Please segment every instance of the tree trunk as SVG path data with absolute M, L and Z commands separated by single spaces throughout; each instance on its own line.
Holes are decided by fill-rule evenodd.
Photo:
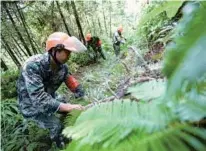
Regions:
M 27 45 L 24 40 L 22 36 L 15 23 L 7 7 L 6 3 L 2 3 L 3 7 L 5 10 L 7 14 L 8 15 L 10 20 L 11 20 L 12 24 L 14 27 L 20 39 L 23 44 L 23 45 L 27 52 L 29 56 L 32 56 L 32 54 L 27 46 Z
M 108 35 L 106 23 L 106 21 L 104 9 L 102 4 L 103 15 L 104 19 L 104 23 L 106 35 Z
M 54 21 L 54 2 L 53 0 L 51 5 L 52 5 L 51 11 L 52 21 L 52 30 L 53 32 L 57 31 L 57 27 Z
M 98 17 L 98 21 L 100 32 L 101 35 L 103 32 L 101 26 L 101 24 L 99 19 Z
M 95 26 L 96 28 L 95 24 L 96 25 L 94 21 L 93 17 L 92 15 L 92 19 L 93 29 L 92 27 L 94 35 L 96 35 L 96 31 L 95 28 L 96 30 Z
M 85 15 L 86 21 L 88 25 L 90 30 L 89 30 L 91 33 L 91 26 L 87 17 L 86 12 Z
M 79 18 L 76 8 L 74 1 L 71 1 L 71 3 L 75 17 L 78 28 L 79 32 L 80 32 L 81 36 L 82 39 L 84 44 L 86 44 L 86 43 L 82 29 L 79 19 Z
M 26 53 L 17 41 L 12 35 L 12 38 L 16 47 L 20 49 L 18 50 L 22 50 L 21 51 L 26 57 L 28 57 L 28 53 L 27 55 Z
M 33 50 L 34 54 L 37 54 L 37 51 L 33 43 L 27 28 L 26 27 L 25 17 L 24 16 L 22 12 L 20 12 L 20 10 L 18 6 L 17 2 L 15 2 L 15 5 L 18 13 L 21 19 L 23 26 L 28 37 L 28 39 L 30 43 Z
M 58 1 L 56 1 L 57 6 L 62 19 L 65 27 L 69 36 L 71 36 L 70 32 L 69 31 L 68 26 L 67 26 L 65 18 L 62 12 Z
M 4 71 L 8 70 L 8 68 L 4 61 L 3 60 L 2 58 L 1 60 L 1 67 Z
M 32 40 L 35 45 L 36 45 L 38 49 L 37 48 L 37 53 L 42 53 L 41 50 L 41 49 L 34 39 L 33 37 Z
M 112 33 L 111 24 L 112 24 L 111 17 L 112 6 L 111 1 L 109 1 L 110 5 L 110 13 L 109 11 L 110 15 L 110 37 L 112 37 Z
M 20 61 L 24 62 L 25 60 L 22 54 L 22 53 L 27 56 L 27 55 L 23 49 L 18 43 L 16 39 L 15 39 L 13 35 L 11 35 L 13 40 L 13 44 L 15 48 L 18 48 L 16 49 L 15 50 L 16 53 L 15 53 L 20 60 Z
M 3 36 L 1 34 L 2 42 L 4 43 L 2 43 L 5 49 L 8 53 L 14 62 L 17 67 L 20 68 L 21 66 L 20 62 L 18 60 L 12 51 L 12 50 L 8 44 L 5 40 Z
M 24 62 L 26 60 L 24 60 L 22 55 L 20 51 L 17 49 L 13 49 L 13 53 L 16 54 L 17 58 L 21 61 L 19 62 Z M 14 45 L 15 47 L 15 44 Z M 12 48 L 11 47 L 11 49 L 12 49 Z
M 70 6 L 71 6 L 67 0 L 66 3 L 67 10 L 70 15 L 69 16 L 69 20 L 71 29 L 74 29 L 75 29 L 75 24 L 74 26 L 71 16 L 72 14 L 72 10 Z M 72 34 L 73 33 L 75 32 L 72 30 Z M 74 35 L 75 34 L 73 34 L 73 35 Z

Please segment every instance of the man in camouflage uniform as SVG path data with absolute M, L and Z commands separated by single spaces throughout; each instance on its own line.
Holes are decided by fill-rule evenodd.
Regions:
M 20 111 L 26 119 L 30 119 L 36 122 L 40 127 L 45 128 L 50 130 L 50 136 L 52 140 L 56 142 L 57 146 L 61 148 L 64 144 L 63 138 L 61 134 L 63 126 L 59 119 L 53 113 L 65 113 L 69 112 L 74 109 L 78 110 L 82 110 L 83 106 L 76 104 L 72 104 L 66 103 L 66 101 L 58 97 L 55 92 L 63 82 L 64 82 L 71 91 L 76 94 L 77 97 L 80 97 L 84 95 L 84 93 L 81 86 L 68 70 L 67 64 L 65 64 L 69 57 L 71 52 L 77 52 L 86 50 L 86 48 L 79 40 L 74 37 L 70 37 L 66 34 L 61 32 L 56 32 L 51 34 L 46 42 L 46 53 L 37 55 L 31 57 L 26 61 L 24 65 L 17 83 L 18 98 L 18 102 Z
M 87 48 L 89 51 L 90 47 L 93 49 L 94 53 L 93 52 L 94 56 L 94 60 L 96 63 L 98 56 L 98 52 L 100 56 L 105 60 L 106 60 L 106 58 L 103 52 L 101 45 L 102 42 L 101 41 L 99 38 L 100 37 L 93 36 L 89 33 L 88 35 L 87 33 L 85 40 L 86 38 L 87 44 Z
M 119 26 L 116 32 L 114 33 L 113 38 L 113 47 L 115 51 L 115 55 L 118 56 L 120 53 L 120 44 L 124 44 L 126 39 L 122 36 L 123 28 L 122 26 Z

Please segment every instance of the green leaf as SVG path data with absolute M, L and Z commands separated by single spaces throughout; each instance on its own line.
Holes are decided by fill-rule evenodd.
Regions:
M 146 82 L 135 85 L 137 86 L 131 87 L 128 89 L 128 92 L 132 94 L 131 95 L 140 100 L 144 100 L 146 101 L 157 98 L 161 97 L 165 94 L 166 84 L 164 80 L 157 80 L 159 81 L 154 80 L 152 81 Z
M 93 144 L 102 142 L 104 147 L 113 146 L 117 144 L 122 140 L 132 133 L 137 130 L 141 133 L 149 133 L 153 132 L 158 131 L 165 128 L 168 123 L 174 118 L 171 116 L 170 111 L 159 103 L 143 104 L 138 105 L 137 102 L 133 102 L 126 100 L 121 101 L 117 100 L 109 103 L 104 103 L 98 106 L 94 106 L 81 114 L 73 127 L 67 127 L 62 133 L 68 137 L 72 136 L 73 140 L 77 140 L 81 139 L 81 145 L 89 144 Z
M 153 10 L 148 13 L 145 14 L 147 15 L 143 15 L 141 20 L 140 21 L 140 26 L 141 26 L 150 20 L 154 19 L 156 17 L 161 13 L 165 11 L 167 13 L 167 17 L 172 18 L 176 13 L 179 7 L 182 5 L 183 1 L 166 1 L 162 3 L 157 5 L 153 8 Z
M 171 45 L 167 47 L 166 51 L 167 51 L 164 62 L 165 62 L 163 72 L 167 76 L 168 80 L 167 91 L 167 96 L 164 98 L 169 98 L 173 103 L 177 103 L 172 107 L 174 107 L 174 111 L 178 113 L 180 120 L 196 121 L 200 120 L 204 117 L 206 117 L 206 111 L 205 113 L 206 106 L 205 102 L 206 98 L 206 67 L 206 53 L 205 49 L 206 45 L 206 29 L 205 25 L 206 15 L 206 2 L 190 2 L 184 9 L 184 16 L 178 26 L 176 30 L 176 37 Z
M 90 151 L 111 151 L 109 150 L 116 151 L 125 151 L 123 150 L 132 151 L 136 150 L 147 151 L 163 151 L 167 150 L 176 151 L 176 150 L 187 151 L 191 150 L 191 148 L 195 148 L 198 151 L 205 150 L 206 146 L 201 140 L 205 140 L 206 132 L 206 131 L 200 128 L 194 128 L 188 125 L 182 124 L 178 124 L 178 125 L 171 127 L 168 128 L 159 132 L 156 132 L 149 134 L 135 132 L 130 135 L 114 147 L 109 147 L 105 148 L 101 147 L 101 144 L 92 145 L 86 144 L 82 146 L 80 146 L 81 140 L 72 142 L 67 148 L 66 150 L 81 151 L 87 150 Z M 186 141 L 189 146 L 184 145 Z

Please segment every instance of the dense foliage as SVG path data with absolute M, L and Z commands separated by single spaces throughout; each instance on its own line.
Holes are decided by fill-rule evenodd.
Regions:
M 82 54 L 73 54 L 68 62 L 71 71 L 77 78 L 83 86 L 86 94 L 85 98 L 75 99 L 72 93 L 68 91 L 65 85 L 61 86 L 58 92 L 66 96 L 70 103 L 90 104 L 89 108 L 83 112 L 73 111 L 69 114 L 65 122 L 66 127 L 63 132 L 66 137 L 72 137 L 73 141 L 69 144 L 65 150 L 111 151 L 155 150 L 153 151 L 178 150 L 184 151 L 195 150 L 201 151 L 206 149 L 206 132 L 204 123 L 206 115 L 206 67 L 206 50 L 206 33 L 205 22 L 206 2 L 168 1 L 151 1 L 141 9 L 141 13 L 129 15 L 123 10 L 127 1 L 75 1 L 76 7 L 84 34 L 89 32 L 100 37 L 107 59 L 106 61 L 100 60 L 94 63 L 89 51 Z M 35 123 L 25 120 L 19 112 L 16 100 L 16 82 L 19 71 L 15 70 L 15 64 L 19 67 L 29 55 L 23 43 L 25 42 L 29 48 L 31 54 L 44 53 L 45 39 L 52 31 L 61 31 L 68 32 L 82 40 L 79 27 L 77 27 L 74 12 L 69 1 L 59 1 L 59 4 L 55 1 L 39 2 L 20 1 L 3 3 L 1 11 L 1 30 L 3 59 L 8 67 L 8 71 L 1 73 L 1 147 L 2 151 L 42 150 L 58 150 L 49 138 L 48 131 L 39 128 Z M 119 58 L 114 57 L 111 36 L 119 24 L 123 24 L 125 37 L 127 38 L 126 44 L 121 46 L 121 54 Z M 150 77 L 148 82 L 135 82 L 131 85 L 127 85 L 129 80 L 135 80 L 144 77 Z M 17 31 L 10 20 L 6 7 L 16 23 Z M 161 59 L 164 59 L 162 73 L 165 77 L 158 71 L 162 66 Z M 64 22 L 59 10 L 59 6 L 66 21 Z M 152 60 L 160 61 L 155 64 L 148 63 Z M 136 16 L 141 17 L 136 25 Z M 21 34 L 24 42 L 19 37 L 18 30 Z M 119 92 L 126 95 L 119 97 Z M 26 33 L 27 29 L 30 36 Z
M 123 150 L 168 150 L 168 148 L 171 150 L 205 150 L 206 130 L 204 129 L 192 126 L 191 123 L 195 124 L 197 122 L 202 120 L 206 115 L 206 108 L 205 101 L 206 97 L 205 92 L 206 81 L 205 58 L 206 54 L 204 50 L 206 35 L 206 29 L 204 28 L 204 23 L 206 11 L 206 3 L 202 2 L 190 2 L 183 10 L 184 16 L 175 30 L 174 42 L 169 45 L 166 49 L 166 53 L 164 67 L 163 71 L 167 78 L 167 87 L 165 93 L 158 95 L 146 91 L 152 91 L 145 88 L 145 94 L 140 92 L 144 90 L 138 91 L 137 89 L 135 97 L 141 100 L 138 103 L 130 100 L 117 100 L 113 102 L 105 103 L 95 106 L 82 113 L 73 127 L 69 127 L 64 130 L 64 134 L 69 137 L 72 136 L 75 140 L 68 146 L 68 150 L 114 150 L 118 151 Z M 149 103 L 143 102 L 150 99 Z M 158 89 L 154 87 L 150 84 L 153 89 Z M 160 84 L 160 90 L 162 85 Z M 140 89 L 140 87 L 135 88 Z

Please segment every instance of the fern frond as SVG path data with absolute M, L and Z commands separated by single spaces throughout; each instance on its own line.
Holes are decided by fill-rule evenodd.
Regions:
M 137 131 L 134 132 L 114 147 L 115 146 L 105 147 L 107 146 L 102 146 L 98 144 L 93 145 L 88 143 L 89 144 L 81 144 L 81 140 L 72 142 L 67 149 L 69 150 L 78 151 L 86 151 L 84 150 L 93 151 L 132 151 L 136 150 L 147 151 L 151 150 L 154 151 L 164 151 L 168 150 L 175 151 L 179 150 L 184 151 L 188 151 L 192 150 L 201 151 L 206 149 L 206 144 L 205 146 L 204 142 L 206 139 L 206 130 L 199 128 L 195 128 L 188 125 L 183 124 L 179 124 L 168 128 L 162 131 L 153 133 L 151 134 L 140 133 Z
M 150 12 L 145 15 L 143 15 L 141 20 L 140 21 L 140 26 L 141 26 L 147 22 L 148 21 L 155 18 L 156 17 L 160 14 L 160 13 L 165 12 L 167 13 L 167 17 L 171 18 L 172 17 L 175 15 L 179 7 L 182 5 L 183 1 L 166 1 L 162 3 L 155 6 Z
M 168 78 L 167 95 L 166 97 L 171 99 L 175 104 L 176 102 L 175 110 L 179 115 L 181 120 L 197 121 L 203 119 L 201 118 L 206 117 L 206 111 L 205 113 L 206 105 L 205 101 L 206 99 L 206 58 L 205 60 L 206 54 L 205 48 L 206 46 L 206 30 L 205 25 L 206 15 L 206 3 L 204 2 L 188 3 L 184 9 L 184 17 L 177 27 L 176 33 L 175 44 L 174 43 L 167 47 L 167 53 L 165 59 L 165 64 L 163 71 Z
M 154 80 L 152 81 L 150 81 L 138 84 L 136 86 L 132 87 L 129 88 L 128 91 L 132 96 L 140 100 L 144 100 L 146 101 L 157 98 L 164 96 L 166 89 L 166 82 L 162 80 L 157 80 L 159 81 Z
M 92 108 L 82 113 L 75 123 L 74 127 L 67 127 L 62 133 L 68 137 L 72 136 L 71 137 L 75 140 L 82 139 L 81 143 L 85 144 L 90 143 L 88 144 L 93 144 L 101 142 L 104 142 L 104 145 L 108 146 L 117 144 L 126 137 L 136 130 L 142 133 L 149 133 L 161 130 L 165 128 L 174 118 L 170 113 L 170 110 L 161 104 L 155 102 L 150 104 L 138 104 L 137 102 L 133 102 L 126 100 L 121 101 L 117 99 L 116 101 L 99 105 Z
M 201 73 L 205 73 L 205 68 L 201 68 L 205 65 L 205 53 L 204 49 L 205 43 L 206 30 L 205 25 L 206 16 L 205 15 L 206 11 L 205 7 L 206 7 L 204 2 L 198 2 L 202 5 L 195 4 L 191 4 L 187 5 L 186 6 L 184 13 L 184 17 L 177 27 L 176 34 L 177 38 L 175 40 L 175 44 L 172 44 L 167 47 L 166 50 L 167 53 L 165 57 L 165 65 L 163 71 L 168 78 L 172 78 L 173 75 L 174 77 L 182 76 L 178 78 L 183 80 L 183 75 L 187 76 L 194 80 L 196 76 L 200 77 Z M 182 84 L 177 81 L 178 87 Z

